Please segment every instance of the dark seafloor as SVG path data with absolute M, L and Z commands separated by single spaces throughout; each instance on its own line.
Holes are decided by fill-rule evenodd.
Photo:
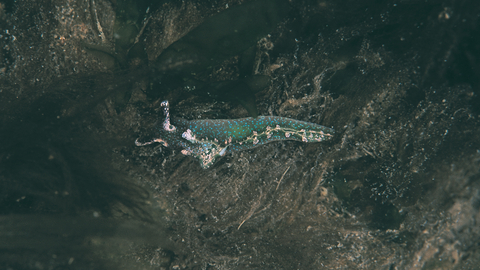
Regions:
M 232 0 L 198 1 L 19 0 L 2 2 L 0 10 L 0 269 L 478 269 L 480 262 L 480 4 L 475 1 L 438 0 L 336 1 L 291 0 L 288 13 L 262 40 L 253 39 L 255 56 L 250 75 L 269 75 L 272 83 L 262 91 L 249 94 L 261 115 L 283 116 L 336 128 L 335 139 L 323 143 L 279 142 L 227 155 L 206 171 L 195 160 L 163 146 L 135 147 L 134 140 L 152 132 L 154 124 L 163 117 L 159 102 L 169 99 L 172 115 L 190 119 L 239 118 L 249 116 L 240 100 L 245 100 L 240 89 L 221 89 L 219 96 L 183 86 L 152 69 L 163 50 L 210 17 L 247 1 Z M 189 79 L 212 83 L 237 79 L 243 56 L 233 55 Z

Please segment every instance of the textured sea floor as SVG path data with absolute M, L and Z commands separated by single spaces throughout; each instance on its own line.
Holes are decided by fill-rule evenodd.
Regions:
M 268 75 L 272 82 L 261 91 L 243 91 L 237 87 L 212 89 L 222 81 L 241 82 L 243 53 L 228 55 L 220 62 L 211 63 L 186 76 L 154 70 L 156 60 L 169 46 L 213 16 L 249 1 L 169 1 L 152 3 L 123 1 L 26 0 L 22 1 L 0 1 L 0 250 L 0 269 L 475 269 L 480 263 L 480 89 L 480 6 L 473 1 L 289 1 L 288 14 L 253 46 L 254 59 L 247 76 Z M 334 139 L 314 144 L 295 141 L 272 142 L 249 150 L 229 152 L 206 170 L 193 157 L 182 155 L 181 150 L 156 144 L 135 147 L 135 139 L 153 136 L 163 119 L 162 100 L 169 100 L 171 116 L 189 119 L 232 119 L 248 117 L 253 103 L 260 115 L 285 117 L 335 128 Z M 222 37 L 215 44 L 230 46 L 232 41 Z M 138 8 L 138 14 L 126 16 L 123 11 Z

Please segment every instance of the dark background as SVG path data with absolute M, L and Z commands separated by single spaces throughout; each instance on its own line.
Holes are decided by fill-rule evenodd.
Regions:
M 480 217 L 480 96 L 480 5 L 473 1 L 289 1 L 289 12 L 269 35 L 257 42 L 252 74 L 269 75 L 272 83 L 264 90 L 252 94 L 260 115 L 283 116 L 336 128 L 335 139 L 324 143 L 278 142 L 225 156 L 209 169 L 203 170 L 194 158 L 182 156 L 178 150 L 155 145 L 135 148 L 134 139 L 154 133 L 155 122 L 162 119 L 161 100 L 169 99 L 172 115 L 189 119 L 242 118 L 249 114 L 236 100 L 243 98 L 236 87 L 213 96 L 184 86 L 153 68 L 162 51 L 210 17 L 244 1 L 75 1 L 67 0 L 0 2 L 0 269 L 416 269 L 475 269 L 479 265 Z M 242 55 L 233 56 L 195 75 L 195 80 L 211 83 L 238 79 Z

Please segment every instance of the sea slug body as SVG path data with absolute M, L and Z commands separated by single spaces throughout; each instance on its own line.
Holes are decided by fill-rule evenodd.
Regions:
M 275 116 L 261 116 L 254 118 L 250 117 L 238 119 L 196 120 L 175 119 L 171 121 L 168 101 L 164 101 L 160 104 L 163 107 L 165 118 L 158 129 L 158 135 L 150 141 L 142 143 L 136 140 L 136 145 L 141 146 L 151 144 L 157 142 L 166 147 L 175 146 L 183 148 L 181 153 L 185 155 L 191 155 L 195 157 L 200 161 L 200 165 L 205 169 L 211 166 L 219 157 L 223 156 L 228 152 L 239 151 L 256 147 L 273 141 L 288 140 L 292 140 L 304 142 L 319 142 L 333 138 L 334 129 L 323 126 L 313 123 Z

